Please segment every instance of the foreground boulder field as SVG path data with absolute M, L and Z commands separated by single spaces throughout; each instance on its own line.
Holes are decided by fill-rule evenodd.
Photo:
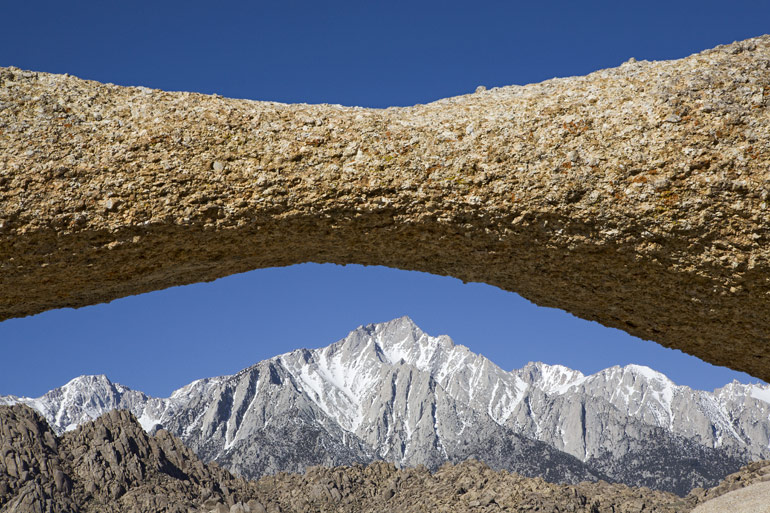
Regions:
M 177 439 L 163 430 L 149 437 L 130 412 L 115 410 L 58 438 L 40 415 L 25 405 L 0 406 L 0 512 L 11 512 L 176 512 L 203 511 L 247 513 L 299 512 L 460 511 L 492 512 L 496 511 L 649 512 L 685 512 L 707 500 L 739 488 L 770 479 L 770 462 L 754 462 L 711 490 L 696 489 L 684 499 L 668 493 L 601 482 L 561 486 L 503 471 L 497 472 L 473 460 L 457 465 L 446 464 L 433 474 L 423 467 L 398 470 L 386 462 L 335 468 L 315 467 L 302 474 L 281 473 L 252 483 L 236 477 L 214 464 L 204 464 Z
M 181 284 L 203 281 L 253 269 L 307 262 L 378 264 L 483 282 L 516 292 L 540 305 L 556 307 L 769 381 L 770 377 L 770 210 L 766 207 L 770 176 L 770 35 L 711 49 L 678 61 L 629 61 L 613 69 L 531 85 L 505 87 L 406 108 L 372 109 L 326 105 L 290 105 L 102 84 L 73 77 L 7 68 L 0 69 L 0 319 L 29 315 L 54 308 L 87 305 Z

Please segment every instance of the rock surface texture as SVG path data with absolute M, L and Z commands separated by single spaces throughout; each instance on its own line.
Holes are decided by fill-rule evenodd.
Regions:
M 150 438 L 127 411 L 113 411 L 58 438 L 42 417 L 28 407 L 20 406 L 0 407 L 0 511 L 25 513 L 130 512 L 185 513 L 198 507 L 206 500 L 223 503 L 246 500 L 251 493 L 248 484 L 213 464 L 205 465 L 176 438 L 163 431 Z
M 698 506 L 692 513 L 722 513 L 726 511 L 734 511 L 756 513 L 770 513 L 770 482 L 763 482 L 733 491 L 723 496 L 714 499 Z
M 767 478 L 770 462 L 753 463 L 713 490 L 696 490 L 684 499 L 667 493 L 603 482 L 558 485 L 504 471 L 497 472 L 473 460 L 457 465 L 446 464 L 433 474 L 424 467 L 400 470 L 387 463 L 330 468 L 315 467 L 302 474 L 281 473 L 252 483 L 234 477 L 215 465 L 204 465 L 176 438 L 163 431 L 149 437 L 130 413 L 114 411 L 57 438 L 41 416 L 24 405 L 0 406 L 0 513 L 130 512 L 179 513 L 194 511 L 227 513 L 334 512 L 434 512 L 563 511 L 592 513 L 687 512 L 700 502 Z
M 737 472 L 728 476 L 717 486 L 708 490 L 698 489 L 692 490 L 686 500 L 699 504 L 693 513 L 712 513 L 724 511 L 759 513 L 770 513 L 770 461 L 758 461 L 745 466 Z
M 0 319 L 29 315 L 53 308 L 82 306 L 171 286 L 208 280 L 253 269 L 307 262 L 377 264 L 484 282 L 516 292 L 538 304 L 554 307 L 770 381 L 770 212 L 767 208 L 770 168 L 770 35 L 712 49 L 674 62 L 633 61 L 588 75 L 490 90 L 411 107 L 379 110 L 329 105 L 290 105 L 102 84 L 73 77 L 3 68 L 0 72 Z

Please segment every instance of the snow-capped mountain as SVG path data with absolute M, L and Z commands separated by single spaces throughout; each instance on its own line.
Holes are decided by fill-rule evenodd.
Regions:
M 662 374 L 641 366 L 613 367 L 589 376 L 562 366 L 534 363 L 509 373 L 446 336 L 432 337 L 421 331 L 407 316 L 392 321 L 360 327 L 338 342 L 320 349 L 300 349 L 258 363 L 234 375 L 198 380 L 174 392 L 170 398 L 153 398 L 113 383 L 103 376 L 83 376 L 39 398 L 0 397 L 0 403 L 25 402 L 42 413 L 59 433 L 114 408 L 130 409 L 149 432 L 160 426 L 179 436 L 205 460 L 214 460 L 249 478 L 279 470 L 300 471 L 312 464 L 337 465 L 383 459 L 402 465 L 424 464 L 434 469 L 445 461 L 460 461 L 474 456 L 493 466 L 564 482 L 601 478 L 681 492 L 712 483 L 738 468 L 745 460 L 770 457 L 770 386 L 730 384 L 711 393 L 676 385 Z

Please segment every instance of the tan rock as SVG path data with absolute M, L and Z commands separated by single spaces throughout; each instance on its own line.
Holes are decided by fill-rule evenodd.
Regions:
M 737 489 L 728 493 L 698 505 L 693 511 L 693 513 L 721 513 L 725 512 L 740 513 L 770 513 L 770 482 L 758 482 L 749 486 Z
M 764 379 L 770 379 L 770 125 L 770 35 L 709 50 L 678 61 L 625 63 L 618 68 L 530 85 L 494 89 L 414 107 L 379 110 L 329 105 L 287 105 L 101 84 L 72 77 L 5 68 L 0 71 L 0 319 L 23 316 L 58 307 L 77 307 L 180 284 L 204 281 L 252 269 L 309 262 L 377 264 L 484 282 L 519 293 L 540 305 L 556 307 Z

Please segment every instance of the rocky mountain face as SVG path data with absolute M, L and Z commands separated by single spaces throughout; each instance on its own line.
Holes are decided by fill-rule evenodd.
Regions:
M 186 513 L 208 499 L 218 502 L 246 501 L 249 494 L 249 485 L 216 465 L 203 463 L 177 438 L 162 430 L 150 437 L 126 410 L 113 410 L 93 421 L 85 423 L 62 437 L 57 436 L 39 413 L 23 405 L 0 407 L 0 512 L 39 513 L 110 512 L 133 513 L 152 511 L 162 513 Z
M 40 414 L 23 404 L 0 406 L 0 513 L 140 512 L 167 513 L 262 513 L 301 512 L 370 513 L 386 510 L 403 512 L 434 511 L 439 512 L 570 511 L 578 513 L 686 513 L 697 505 L 731 491 L 770 480 L 770 461 L 755 462 L 734 473 L 710 490 L 696 489 L 682 499 L 669 493 L 604 482 L 582 482 L 576 485 L 561 485 L 493 469 L 472 459 L 457 465 L 445 464 L 432 473 L 424 466 L 401 469 L 383 462 L 345 467 L 312 467 L 302 474 L 279 473 L 250 483 L 213 464 L 204 464 L 180 440 L 162 429 L 149 436 L 129 411 L 112 411 L 58 437 Z
M 110 382 L 105 376 L 80 377 L 40 398 L 0 397 L 0 403 L 25 402 L 42 413 L 59 434 L 116 407 L 130 410 L 150 433 L 160 426 L 178 436 L 205 461 L 215 461 L 245 477 L 254 478 L 279 471 L 303 471 L 308 465 L 341 465 L 385 460 L 403 468 L 422 464 L 433 471 L 445 463 L 478 458 L 492 467 L 566 483 L 603 479 L 686 494 L 694 486 L 711 486 L 749 460 L 770 457 L 770 386 L 731 384 L 711 393 L 676 385 L 661 374 L 642 366 L 612 367 L 589 377 L 564 367 L 533 363 L 510 373 L 445 336 L 429 337 L 407 317 L 385 323 L 362 326 L 337 343 L 318 349 L 301 349 L 259 363 L 236 374 L 196 381 L 174 392 L 170 398 L 153 398 Z
M 639 512 L 678 513 L 688 511 L 699 502 L 770 476 L 770 465 L 753 464 L 710 491 L 698 490 L 683 499 L 669 493 L 617 484 L 584 482 L 574 485 L 560 485 L 492 469 L 472 459 L 458 465 L 446 464 L 433 473 L 424 466 L 402 469 L 383 462 L 345 467 L 313 467 L 303 474 L 280 473 L 250 483 L 213 464 L 204 464 L 180 440 L 162 429 L 149 436 L 129 411 L 112 411 L 58 437 L 39 413 L 22 404 L 11 406 L 0 406 L 0 513 L 142 512 L 177 513 L 197 511 L 216 513 L 346 512 L 363 513 L 389 511 L 415 512 L 428 510 L 437 512 L 570 511 L 581 513 L 635 513 Z

